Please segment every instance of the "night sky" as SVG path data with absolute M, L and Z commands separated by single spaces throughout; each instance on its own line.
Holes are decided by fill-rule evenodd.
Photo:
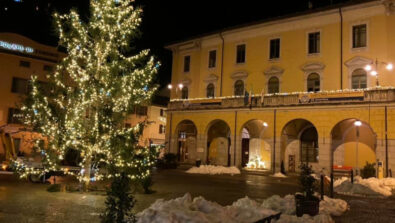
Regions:
M 140 40 L 136 42 L 139 48 L 149 48 L 162 64 L 157 81 L 163 86 L 170 82 L 171 68 L 171 52 L 164 49 L 164 45 L 207 33 L 234 26 L 289 14 L 307 11 L 310 1 L 313 9 L 346 2 L 351 2 L 351 0 L 278 0 L 274 1 L 264 0 L 246 0 L 234 1 L 212 0 L 136 0 L 135 5 L 143 8 L 143 22 L 141 27 L 142 35 Z M 57 38 L 56 33 L 53 28 L 52 17 L 53 12 L 66 13 L 72 8 L 77 8 L 80 13 L 86 18 L 88 15 L 89 0 L 0 0 L 0 32 L 15 32 L 26 36 L 38 42 L 55 46 L 57 45 Z

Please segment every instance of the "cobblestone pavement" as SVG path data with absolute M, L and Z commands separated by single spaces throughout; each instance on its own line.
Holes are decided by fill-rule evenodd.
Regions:
M 65 192 L 50 193 L 45 190 L 49 185 L 41 184 L 34 184 L 19 180 L 11 175 L 0 175 L 0 223 L 40 223 L 44 222 L 57 223 L 99 222 L 99 215 L 104 206 L 105 197 L 103 192 L 99 193 L 86 193 L 82 194 L 78 192 L 71 193 Z M 193 196 L 202 196 L 209 200 L 217 202 L 223 205 L 228 205 L 240 198 L 248 196 L 259 201 L 275 194 L 282 196 L 300 191 L 296 177 L 284 178 L 278 178 L 248 173 L 233 176 L 225 175 L 218 176 L 196 175 L 187 174 L 182 170 L 166 170 L 154 174 L 154 185 L 152 189 L 157 192 L 148 195 L 142 194 L 136 194 L 137 203 L 134 209 L 137 212 L 146 208 L 158 198 L 169 199 L 181 196 L 189 192 Z M 395 198 L 384 199 L 374 198 L 358 198 L 338 195 L 337 197 L 347 200 L 350 205 L 351 209 L 342 216 L 335 218 L 336 222 L 395 222 Z

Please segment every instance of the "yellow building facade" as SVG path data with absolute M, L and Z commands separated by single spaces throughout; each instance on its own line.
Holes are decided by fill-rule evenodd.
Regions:
M 169 152 L 177 153 L 181 162 L 192 163 L 200 159 L 204 163 L 256 167 L 278 172 L 283 164 L 285 171 L 297 172 L 299 163 L 306 162 L 312 165 L 317 171 L 347 168 L 361 169 L 367 162 L 382 164 L 385 170 L 395 169 L 395 79 L 395 74 L 391 62 L 395 63 L 395 1 L 386 0 L 361 3 L 323 9 L 296 15 L 288 16 L 230 29 L 167 46 L 173 53 L 171 101 L 168 108 L 166 139 Z

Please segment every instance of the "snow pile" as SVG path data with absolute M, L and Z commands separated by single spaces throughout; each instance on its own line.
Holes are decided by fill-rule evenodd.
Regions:
M 385 178 L 381 179 L 375 178 L 362 179 L 361 177 L 357 176 L 353 178 L 355 179 L 353 185 L 350 180 L 344 177 L 338 180 L 334 181 L 334 190 L 339 193 L 355 195 L 372 196 L 385 196 L 387 197 L 392 195 L 392 190 L 395 189 L 395 178 Z
M 313 217 L 306 215 L 299 218 L 295 216 L 295 200 L 293 195 L 288 195 L 282 198 L 276 195 L 264 200 L 261 204 L 247 197 L 238 200 L 231 205 L 227 206 L 222 206 L 214 202 L 207 201 L 202 197 L 197 197 L 192 199 L 190 194 L 185 194 L 184 196 L 166 201 L 162 199 L 158 200 L 148 208 L 137 214 L 138 219 L 138 223 L 145 223 L 189 222 L 195 223 L 199 222 L 234 223 L 239 222 L 246 223 L 255 222 L 269 216 L 282 212 L 280 219 L 275 222 L 280 223 L 290 222 L 333 223 L 331 215 L 339 216 L 346 211 L 348 207 L 345 201 L 338 199 L 333 199 L 326 197 L 320 203 L 320 210 L 319 215 Z
M 288 177 L 280 172 L 278 172 L 270 176 L 274 177 L 283 178 L 284 178 Z
M 219 174 L 232 174 L 230 175 L 236 174 L 240 174 L 240 170 L 236 167 L 232 166 L 233 167 L 216 166 L 212 165 L 200 165 L 200 167 L 193 167 L 186 171 L 187 173 L 196 174 L 208 174 L 212 175 Z

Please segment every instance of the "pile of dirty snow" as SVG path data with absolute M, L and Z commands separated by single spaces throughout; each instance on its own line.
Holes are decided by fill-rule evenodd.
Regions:
M 395 189 L 395 178 L 381 178 L 383 179 L 373 178 L 363 179 L 359 176 L 355 176 L 353 185 L 349 179 L 345 177 L 334 181 L 334 190 L 338 193 L 348 194 L 352 195 L 373 196 L 385 196 L 387 197 L 392 195 L 392 190 Z
M 196 174 L 208 174 L 212 175 L 219 174 L 229 174 L 233 175 L 236 174 L 240 174 L 240 170 L 236 167 L 232 166 L 233 167 L 216 166 L 212 165 L 200 165 L 200 167 L 193 167 L 186 171 L 187 173 Z
M 193 199 L 190 194 L 185 194 L 184 196 L 166 201 L 162 199 L 158 200 L 148 208 L 137 214 L 138 223 L 148 223 L 186 222 L 199 222 L 234 223 L 239 222 L 246 223 L 255 222 L 264 218 L 281 212 L 281 218 L 275 222 L 295 222 L 328 223 L 333 222 L 331 215 L 338 216 L 347 210 L 348 207 L 345 201 L 338 199 L 331 199 L 326 197 L 320 203 L 320 210 L 319 215 L 313 217 L 306 215 L 299 218 L 295 216 L 295 200 L 293 195 L 288 195 L 282 198 L 276 195 L 264 200 L 261 204 L 247 197 L 238 200 L 231 205 L 227 206 L 222 206 L 214 202 L 207 201 L 202 197 L 197 197 Z
M 280 172 L 278 172 L 270 176 L 274 177 L 283 178 L 284 178 L 288 177 Z

